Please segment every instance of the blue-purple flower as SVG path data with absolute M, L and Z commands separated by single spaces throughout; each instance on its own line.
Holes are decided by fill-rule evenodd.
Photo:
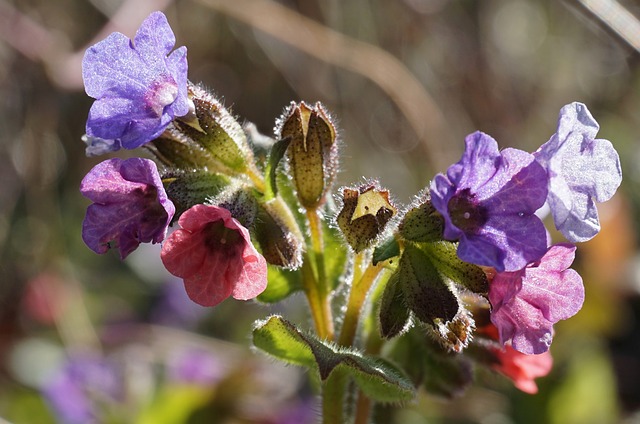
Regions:
M 168 198 L 154 162 L 148 159 L 132 158 L 124 160 L 115 158 L 97 164 L 84 178 L 80 187 L 81 193 L 95 203 L 87 208 L 82 230 L 83 241 L 95 252 L 101 254 L 113 247 L 119 248 L 122 260 L 136 249 L 141 242 L 159 243 L 165 238 L 168 225 L 175 212 L 175 207 Z
M 120 33 L 113 33 L 104 40 L 91 47 L 86 52 L 83 61 L 83 76 L 86 93 L 96 99 L 89 113 L 86 130 L 88 136 L 109 140 L 118 140 L 122 147 L 129 149 L 136 148 L 158 137 L 174 118 L 186 115 L 190 110 L 187 92 L 187 72 L 186 47 L 181 47 L 171 53 L 175 43 L 175 37 L 164 15 L 160 12 L 154 12 L 142 23 L 133 41 Z
M 82 424 L 102 422 L 98 405 L 105 402 L 118 402 L 124 391 L 124 382 L 123 377 L 115 363 L 109 361 L 102 358 L 90 355 L 70 357 L 45 386 L 43 390 L 46 399 L 60 421 L 69 424 Z
M 459 240 L 458 255 L 462 260 L 479 265 L 495 267 L 499 272 L 523 269 L 527 264 L 538 260 L 547 251 L 547 233 L 541 220 L 533 213 L 544 204 L 547 194 L 547 178 L 544 170 L 531 154 L 515 149 L 499 151 L 497 143 L 493 138 L 481 132 L 476 132 L 466 137 L 466 149 L 460 161 L 448 168 L 446 175 L 438 174 L 432 182 L 430 190 L 432 204 L 445 220 L 444 238 L 448 240 Z
M 601 230 L 595 203 L 609 200 L 616 191 L 621 182 L 622 176 L 619 156 L 609 140 L 595 138 L 600 127 L 585 105 L 575 102 L 563 107 L 560 112 L 557 131 L 548 142 L 541 146 L 534 154 L 537 160 L 547 170 L 549 181 L 549 191 L 547 200 L 557 229 L 569 240 L 573 242 L 588 241 Z
M 526 354 L 539 354 L 548 350 L 553 339 L 553 325 L 557 322 L 571 317 L 581 309 L 584 299 L 584 288 L 580 275 L 570 267 L 575 257 L 575 246 L 570 244 L 558 244 L 551 247 L 539 262 L 533 263 L 520 271 L 497 273 L 490 284 L 489 297 L 492 307 L 491 320 L 498 329 L 501 344 L 511 341 L 512 348 Z

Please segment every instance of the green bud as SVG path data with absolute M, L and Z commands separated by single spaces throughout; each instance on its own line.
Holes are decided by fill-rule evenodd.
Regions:
M 302 263 L 303 238 L 293 216 L 282 200 L 277 197 L 271 201 L 259 205 L 257 218 L 253 229 L 254 235 L 260 246 L 264 257 L 267 263 L 289 269 L 297 269 Z
M 166 188 L 167 195 L 174 204 L 176 208 L 176 218 L 180 216 L 186 210 L 197 204 L 207 203 L 211 204 L 210 200 L 218 196 L 230 186 L 231 180 L 224 175 L 202 172 L 184 173 L 179 173 L 175 175 L 165 175 L 162 180 L 170 182 Z
M 328 114 L 318 101 L 312 109 L 303 102 L 297 104 L 293 101 L 278 122 L 276 134 L 279 139 L 291 138 L 287 154 L 292 173 L 293 181 L 299 201 L 307 209 L 317 209 L 325 200 L 325 196 L 331 185 L 337 172 L 338 161 L 337 154 L 336 130 Z
M 347 242 L 356 253 L 361 251 L 373 245 L 379 235 L 383 232 L 386 225 L 398 210 L 391 203 L 389 199 L 389 192 L 377 188 L 374 183 L 357 189 L 343 188 L 343 207 L 335 219 Z
M 176 170 L 183 170 L 188 171 L 200 169 L 216 169 L 217 163 L 205 149 L 199 145 L 176 129 L 175 125 L 171 124 L 160 138 L 154 140 L 145 146 L 155 155 L 158 160 L 168 168 Z
M 404 216 L 398 228 L 399 235 L 405 240 L 415 242 L 429 242 L 442 240 L 444 224 L 444 220 L 432 205 L 427 193 L 427 199 L 418 206 L 411 209 Z
M 239 174 L 245 171 L 253 160 L 253 153 L 248 143 L 246 135 L 242 127 L 226 108 L 212 95 L 200 86 L 189 83 L 189 96 L 195 106 L 194 115 L 183 119 L 178 119 L 174 121 L 176 128 L 186 137 L 192 140 L 201 147 L 219 164 L 220 170 L 227 169 Z

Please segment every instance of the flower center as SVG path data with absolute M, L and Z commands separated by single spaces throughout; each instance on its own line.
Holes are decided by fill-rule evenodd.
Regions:
M 170 81 L 163 81 L 155 84 L 151 92 L 152 94 L 149 103 L 154 112 L 159 116 L 163 115 L 164 108 L 174 102 L 178 95 L 178 88 L 176 84 Z
M 236 230 L 227 228 L 222 220 L 217 221 L 206 224 L 203 230 L 205 237 L 205 245 L 212 251 L 219 251 L 221 250 L 228 251 L 229 255 L 233 255 L 237 249 L 238 246 L 242 246 L 243 238 L 241 234 Z
M 475 202 L 475 197 L 468 188 L 457 193 L 449 200 L 448 205 L 449 215 L 453 224 L 462 231 L 468 233 L 473 233 L 478 231 L 488 221 L 488 214 L 486 209 Z

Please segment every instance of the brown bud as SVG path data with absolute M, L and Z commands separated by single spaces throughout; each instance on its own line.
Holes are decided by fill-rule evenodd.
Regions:
M 370 246 L 383 231 L 386 225 L 398 210 L 390 203 L 388 191 L 377 189 L 375 183 L 357 189 L 343 188 L 343 207 L 336 219 L 337 223 L 347 242 L 355 252 L 359 252 Z
M 281 139 L 291 138 L 287 154 L 292 173 L 293 181 L 299 201 L 306 209 L 317 209 L 325 200 L 325 196 L 333 181 L 337 171 L 337 154 L 336 131 L 331 119 L 319 101 L 312 109 L 303 102 L 297 104 L 293 102 L 283 115 L 276 131 L 276 136 Z
M 261 248 L 264 257 L 269 264 L 291 269 L 297 269 L 302 263 L 303 238 L 291 213 L 284 205 L 280 198 L 276 198 L 268 203 L 259 204 L 258 213 L 253 229 L 255 237 Z

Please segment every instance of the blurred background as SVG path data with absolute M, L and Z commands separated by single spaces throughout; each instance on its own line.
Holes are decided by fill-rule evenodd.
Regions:
M 594 240 L 579 247 L 576 265 L 586 285 L 586 305 L 577 316 L 556 326 L 557 335 L 551 350 L 556 363 L 550 376 L 540 379 L 538 395 L 521 394 L 503 377 L 485 374 L 461 397 L 449 402 L 421 392 L 416 403 L 381 413 L 385 420 L 401 423 L 640 423 L 640 258 L 637 245 L 640 199 L 640 22 L 640 2 L 596 0 L 539 1 L 509 0 L 176 0 L 0 0 L 0 303 L 0 418 L 15 423 L 149 422 L 310 423 L 317 421 L 318 402 L 305 374 L 248 350 L 251 322 L 282 309 L 306 323 L 304 298 L 295 296 L 275 307 L 230 301 L 210 310 L 189 303 L 179 282 L 163 271 L 157 246 L 145 246 L 121 263 L 115 251 L 101 257 L 88 250 L 79 236 L 87 202 L 77 190 L 82 177 L 103 158 L 86 158 L 81 137 L 92 100 L 83 93 L 80 63 L 85 49 L 117 29 L 132 38 L 141 21 L 153 10 L 164 10 L 180 45 L 188 46 L 189 78 L 214 90 L 240 119 L 253 122 L 262 133 L 271 134 L 276 119 L 291 100 L 322 101 L 339 121 L 342 142 L 339 186 L 376 177 L 402 205 L 461 156 L 464 136 L 478 129 L 492 135 L 503 146 L 533 151 L 555 132 L 559 108 L 573 101 L 585 102 L 601 126 L 600 137 L 611 140 L 621 155 L 624 181 L 615 198 L 599 207 L 603 230 Z

